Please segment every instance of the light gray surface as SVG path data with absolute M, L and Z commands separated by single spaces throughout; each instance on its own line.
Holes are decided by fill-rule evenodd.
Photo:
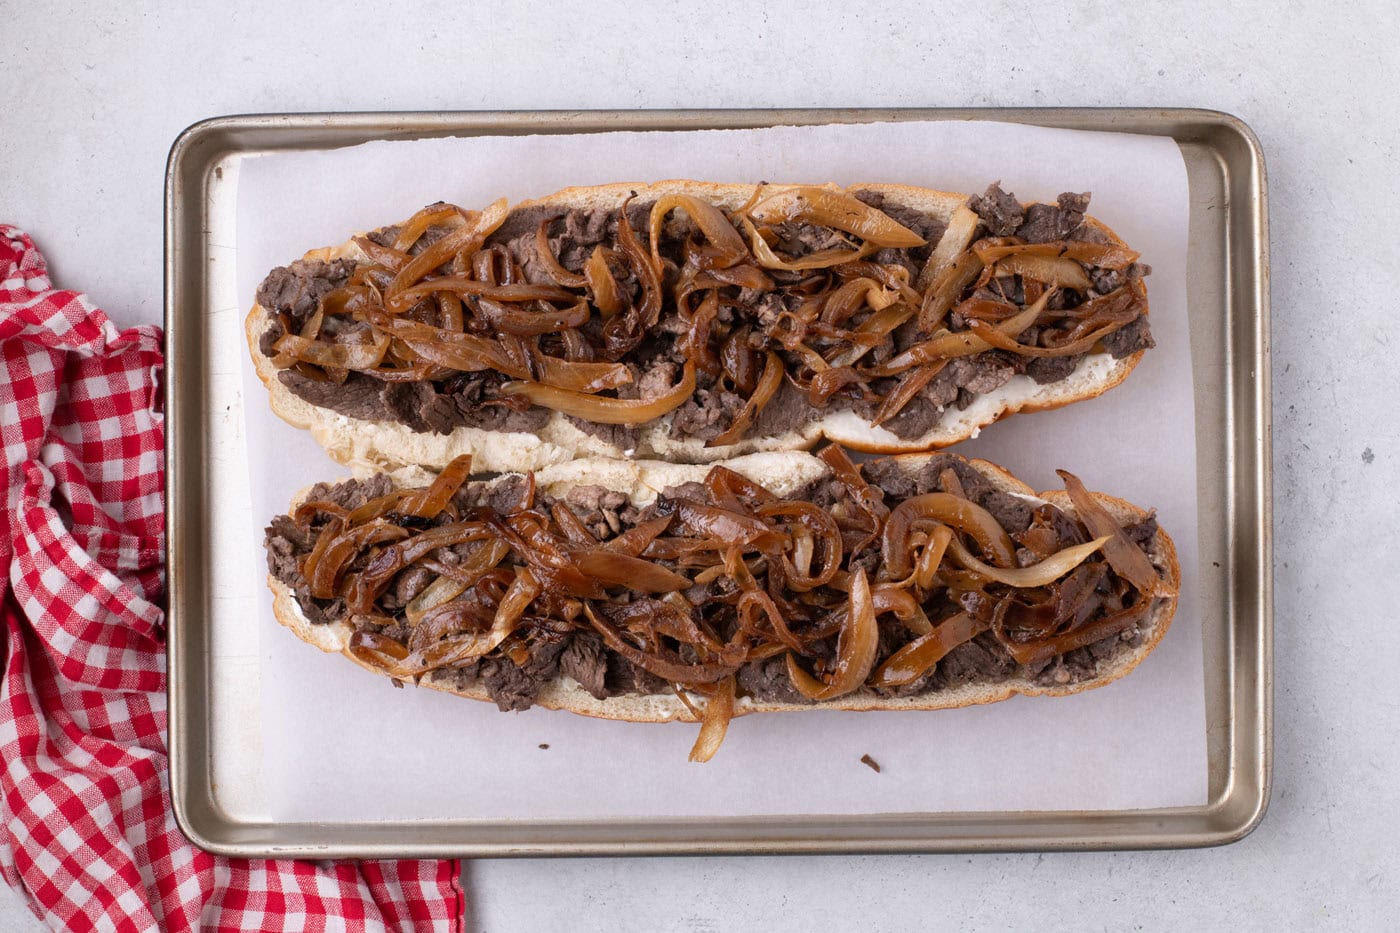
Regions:
M 591 16 L 527 4 L 423 4 L 424 13 L 345 1 L 329 16 L 287 21 L 292 5 L 191 4 L 175 15 L 115 5 L 92 18 L 41 4 L 0 1 L 0 219 L 29 228 L 47 254 L 59 284 L 85 289 L 122 324 L 157 320 L 161 312 L 161 199 L 165 150 L 184 125 L 215 113 L 282 110 L 875 105 L 1163 105 L 1212 107 L 1240 114 L 1260 134 L 1268 159 L 1272 199 L 1276 486 L 1276 759 L 1272 810 L 1256 834 L 1227 849 L 1199 852 L 989 856 L 476 862 L 465 871 L 474 931 L 801 928 L 818 915 L 827 927 L 901 931 L 945 919 L 958 928 L 1303 927 L 1388 928 L 1400 906 L 1397 830 L 1400 707 L 1390 554 L 1382 535 L 1399 524 L 1400 439 L 1393 317 L 1400 281 L 1393 230 L 1400 207 L 1394 3 L 1179 4 L 1148 13 L 1138 4 L 1096 4 L 1080 13 L 1058 4 L 970 5 L 936 15 L 915 4 L 833 5 L 832 12 L 748 12 L 711 1 L 693 12 L 647 13 L 639 3 L 597 3 Z M 0 929 L 29 929 L 34 923 L 15 895 L 0 893 Z

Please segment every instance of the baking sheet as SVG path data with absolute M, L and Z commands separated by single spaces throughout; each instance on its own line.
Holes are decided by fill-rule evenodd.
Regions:
M 438 197 L 476 206 L 505 193 L 513 202 L 573 184 L 683 176 L 724 179 L 891 181 L 968 191 L 997 178 L 1024 199 L 1051 199 L 1060 189 L 1094 190 L 1093 213 L 1111 225 L 1155 266 L 1149 282 L 1157 347 L 1121 389 L 1064 411 L 1017 417 L 963 448 L 1002 461 L 1034 486 L 1054 486 L 1053 466 L 1069 467 L 1094 486 L 1158 508 L 1182 555 L 1184 597 L 1171 633 L 1138 672 L 1109 688 L 1061 700 L 1018 699 L 990 707 L 939 713 L 861 714 L 822 712 L 737 719 L 722 753 L 704 769 L 684 762 L 695 726 L 611 724 L 544 710 L 512 715 L 426 690 L 398 690 L 336 657 L 323 657 L 278 628 L 261 603 L 263 772 L 270 813 L 277 820 L 637 817 L 1024 809 L 1123 809 L 1202 804 L 1206 798 L 1205 716 L 1197 603 L 1194 422 L 1185 311 L 1187 179 L 1178 148 L 1171 139 L 1071 132 L 1002 124 L 941 122 L 606 136 L 547 136 L 372 143 L 347 151 L 270 154 L 244 163 L 239 176 L 237 257 L 240 306 L 247 307 L 262 274 L 307 249 L 401 217 Z M 244 360 L 252 513 L 267 517 L 284 508 L 295 488 L 342 473 L 305 435 L 272 418 Z M 801 807 L 793 807 L 789 782 L 754 778 L 790 774 L 802 776 Z M 250 546 L 249 573 L 260 574 L 261 548 Z M 865 753 L 882 763 L 879 776 L 858 762 Z M 1031 769 L 1035 781 L 1006 781 Z

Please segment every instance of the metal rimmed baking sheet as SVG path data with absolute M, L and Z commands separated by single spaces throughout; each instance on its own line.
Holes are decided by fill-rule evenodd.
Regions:
M 242 854 L 361 855 L 693 851 L 810 851 L 1176 845 L 1220 843 L 1249 829 L 1266 800 L 1268 719 L 1267 276 L 1262 161 L 1248 131 L 1229 117 L 1196 111 L 756 111 L 667 113 L 347 115 L 225 118 L 191 127 L 172 152 L 168 210 L 168 318 L 170 357 L 172 767 L 178 817 L 193 839 L 220 851 Z M 210 526 L 211 502 L 240 495 L 219 445 L 225 395 L 242 347 L 223 345 L 205 313 L 230 273 L 231 178 L 241 161 L 268 150 L 340 147 L 371 139 L 454 135 L 759 126 L 776 124 L 979 118 L 1173 136 L 1187 159 L 1192 198 L 1191 321 L 1197 380 L 1198 466 L 1218 482 L 1202 483 L 1202 562 L 1221 565 L 1201 599 L 1205 608 L 1211 802 L 1203 807 L 1121 812 L 929 814 L 746 820 L 741 825 L 693 820 L 532 824 L 445 821 L 341 825 L 257 821 L 230 805 L 237 788 L 214 786 L 210 762 L 256 740 L 251 724 L 218 720 L 217 685 L 237 681 L 236 671 L 213 669 L 220 621 L 247 611 L 218 590 L 214 569 L 231 548 L 248 547 Z

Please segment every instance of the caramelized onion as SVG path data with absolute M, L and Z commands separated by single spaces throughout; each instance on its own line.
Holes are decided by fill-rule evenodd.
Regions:
M 764 630 L 757 622 L 757 618 L 760 614 L 768 621 L 769 627 L 776 639 L 796 652 L 806 652 L 806 647 L 801 639 L 791 631 L 781 611 L 768 593 L 760 589 L 749 589 L 741 595 L 736 607 L 740 629 L 764 635 Z
M 606 542 L 603 547 L 607 550 L 634 557 L 641 556 L 658 536 L 668 528 L 673 519 L 673 515 L 663 515 L 635 525 Z
M 506 200 L 502 198 L 497 200 L 471 222 L 465 223 L 428 247 L 399 269 L 385 293 L 386 305 L 393 311 L 407 311 L 422 296 L 437 290 L 434 286 L 440 279 L 416 289 L 414 284 L 455 256 L 467 256 L 477 250 L 489 234 L 503 223 L 507 215 Z
M 405 616 L 409 626 L 416 626 L 427 612 L 455 598 L 467 589 L 468 584 L 454 578 L 438 576 L 405 606 Z
M 565 302 L 575 300 L 577 296 L 566 289 L 553 285 L 518 283 L 499 285 L 462 276 L 443 276 L 424 281 L 420 284 L 407 288 L 386 303 L 390 311 L 406 311 L 423 298 L 441 292 L 447 292 L 461 296 L 478 296 L 506 302 L 524 302 L 537 300 Z
M 869 525 L 868 533 L 855 543 L 849 552 L 856 555 L 879 536 L 890 511 L 884 504 L 882 494 L 868 484 L 842 448 L 833 444 L 822 449 L 817 455 L 831 470 L 835 478 L 841 482 L 851 496 L 852 500 L 865 515 Z
M 559 285 L 575 289 L 584 287 L 586 280 L 585 276 L 570 272 L 562 265 L 554 254 L 549 241 L 549 229 L 558 217 L 545 217 L 541 221 L 536 231 L 534 243 L 537 256 L 547 272 Z
M 664 299 L 662 286 L 663 276 L 659 260 L 654 261 L 651 254 L 638 239 L 627 216 L 627 207 L 632 199 L 628 197 L 618 212 L 618 247 L 634 267 L 643 291 L 643 303 L 637 310 L 642 324 L 649 329 L 655 327 L 659 319 Z
M 911 571 L 909 537 L 917 524 L 930 521 L 941 522 L 972 536 L 999 567 L 1011 567 L 1014 563 L 1014 547 L 1008 534 L 988 511 L 969 500 L 946 493 L 934 492 L 907 499 L 893 509 L 885 526 L 881 545 L 882 557 L 886 574 L 893 580 L 905 579 Z
M 745 217 L 742 222 L 749 236 L 752 250 L 760 265 L 765 268 L 787 271 L 800 271 L 826 268 L 865 258 L 879 249 L 875 243 L 868 241 L 856 249 L 833 248 L 815 251 L 797 259 L 787 260 L 778 256 L 749 219 Z
M 322 536 L 331 535 L 325 547 L 320 549 L 319 557 L 313 562 L 309 557 L 302 574 L 308 579 L 310 593 L 314 598 L 331 599 L 337 595 L 339 578 L 344 570 L 358 553 L 368 546 L 399 540 L 407 536 L 408 532 L 394 524 L 379 519 L 370 523 L 349 529 L 343 533 L 337 533 L 334 523 L 323 530 Z M 368 612 L 370 607 L 366 606 L 363 612 Z M 311 557 L 318 557 L 314 551 Z
M 682 590 L 691 586 L 692 582 L 686 577 L 646 560 L 608 549 L 597 548 L 578 552 L 575 557 L 578 570 L 608 586 L 624 586 L 637 591 L 651 593 L 663 593 Z
M 706 663 L 688 664 L 679 659 L 658 653 L 645 652 L 628 643 L 614 625 L 600 616 L 589 602 L 584 602 L 584 615 L 603 638 L 608 647 L 636 666 L 668 681 L 681 684 L 693 684 L 714 683 L 732 674 L 738 665 L 734 664 Z
M 1023 356 L 1037 358 L 1073 356 L 1091 351 L 1102 338 L 1119 329 L 1123 325 L 1116 323 L 1107 325 L 1081 338 L 1068 343 L 1052 347 L 1028 346 L 1001 332 L 994 326 L 981 321 L 974 320 L 969 322 L 969 327 L 973 333 L 990 347 L 1005 350 Z
M 483 296 L 477 301 L 478 316 L 497 330 L 523 336 L 530 336 L 554 333 L 583 326 L 590 318 L 590 309 L 587 302 L 579 301 L 566 308 L 558 309 L 551 307 L 544 311 L 528 311 L 521 308 L 512 308 Z
M 684 210 L 701 232 L 712 247 L 709 265 L 719 268 L 727 268 L 747 259 L 749 255 L 743 240 L 722 211 L 704 200 L 684 194 L 664 194 L 654 205 L 649 218 L 650 248 L 653 263 L 658 270 L 662 267 L 659 249 L 662 229 L 666 215 L 676 209 Z
M 702 763 L 710 761 L 721 745 L 727 732 L 728 725 L 733 717 L 736 693 L 736 683 L 734 675 L 730 675 L 721 680 L 709 697 L 705 707 L 701 729 L 688 757 L 688 761 Z
M 925 389 L 928 385 L 947 365 L 947 360 L 940 360 L 911 370 L 902 375 L 893 389 L 887 394 L 873 414 L 871 420 L 872 426 L 879 426 L 897 415 L 916 397 Z
M 990 345 L 974 332 L 944 332 L 929 340 L 916 344 L 879 366 L 869 369 L 870 375 L 885 376 L 895 375 L 908 369 L 936 361 L 971 355 L 990 349 Z M 1033 325 L 1045 307 L 1053 290 L 1047 290 L 1039 299 L 1014 316 L 995 326 L 1002 335 L 1012 339 Z
M 875 672 L 871 680 L 872 687 L 887 688 L 908 685 L 923 676 L 933 668 L 935 664 L 955 648 L 968 641 L 987 628 L 987 624 L 976 619 L 966 613 L 960 613 L 941 622 L 928 633 L 908 643 L 893 653 Z
M 656 419 L 679 407 L 693 395 L 695 388 L 695 368 L 693 362 L 687 361 L 684 366 L 682 379 L 675 387 L 662 395 L 650 400 L 619 399 L 593 396 L 536 382 L 516 381 L 501 385 L 501 395 L 524 397 L 534 404 L 593 422 L 611 424 L 642 424 Z
M 952 558 L 969 571 L 991 580 L 1021 589 L 1047 585 L 1062 577 L 1077 567 L 1104 546 L 1110 538 L 1101 537 L 1086 543 L 1063 549 L 1041 562 L 1026 567 L 1006 568 L 989 566 L 974 557 L 957 538 L 953 536 L 948 543 L 948 551 Z
M 842 563 L 843 551 L 840 530 L 833 517 L 811 502 L 793 499 L 776 501 L 759 506 L 756 511 L 763 518 L 793 517 L 811 532 L 822 544 L 822 563 L 820 571 L 813 575 L 804 570 L 800 572 L 785 556 L 788 586 L 800 593 L 824 585 L 832 580 Z
M 472 458 L 470 454 L 463 454 L 450 461 L 429 486 L 404 498 L 399 507 L 403 513 L 424 519 L 431 519 L 437 516 L 455 494 L 471 471 Z
M 1003 275 L 1017 274 L 1046 283 L 1057 283 L 1061 286 L 1084 291 L 1092 290 L 1093 285 L 1082 265 L 1072 259 L 1024 253 L 1012 253 L 997 260 L 994 274 Z
M 381 363 L 389 346 L 389 336 L 376 335 L 367 343 L 327 342 L 287 333 L 277 339 L 273 346 L 280 359 L 273 363 L 286 362 L 281 368 L 286 368 L 292 360 L 304 362 L 329 369 L 354 370 L 372 369 Z
M 922 290 L 929 290 L 973 242 L 981 218 L 965 204 L 958 207 L 950 218 L 948 224 L 930 256 L 917 281 L 917 287 Z
M 738 442 L 748 430 L 755 419 L 776 393 L 783 382 L 784 364 L 778 354 L 770 350 L 767 354 L 765 366 L 756 388 L 728 429 L 706 443 L 706 447 L 722 446 Z
M 863 685 L 875 662 L 878 650 L 878 628 L 869 583 L 863 568 L 859 568 L 853 577 L 846 620 L 838 637 L 837 655 L 830 679 L 824 682 L 814 677 L 799 666 L 794 655 L 786 655 L 788 672 L 795 688 L 809 699 L 818 701 L 836 698 L 855 691 Z
M 1093 534 L 1109 538 L 1104 544 L 1104 556 L 1116 573 L 1148 596 L 1171 595 L 1163 591 L 1162 581 L 1145 553 L 1129 539 L 1117 521 L 1084 486 L 1077 476 L 1064 470 L 1057 470 L 1078 516 Z
M 607 254 L 600 244 L 594 250 L 585 264 L 584 279 L 591 294 L 593 303 L 605 319 L 613 316 L 623 309 L 624 305 L 620 296 L 618 284 L 607 261 Z
M 882 248 L 908 248 L 926 245 L 924 239 L 883 212 L 862 202 L 851 195 L 828 188 L 802 186 L 785 189 L 758 202 L 747 211 L 747 216 L 766 224 L 777 224 L 785 222 L 807 223 L 841 230 Z
M 1135 605 L 1092 621 L 1078 628 L 1051 638 L 1027 642 L 1021 642 L 1007 637 L 1001 626 L 993 626 L 998 638 L 1015 660 L 1022 665 L 1040 663 L 1079 648 L 1086 647 L 1137 625 L 1145 620 L 1151 608 L 1151 600 L 1143 599 Z
M 980 245 L 974 249 L 985 264 L 992 264 L 1010 256 L 1030 256 L 1048 258 L 1064 258 L 1091 266 L 1114 270 L 1124 269 L 1140 258 L 1140 253 L 1121 246 L 1074 240 L 1060 240 L 1033 244 L 1020 243 L 991 245 Z
M 811 377 L 807 395 L 809 404 L 815 407 L 825 407 L 836 393 L 852 385 L 864 385 L 866 378 L 851 366 L 843 365 L 818 372 Z

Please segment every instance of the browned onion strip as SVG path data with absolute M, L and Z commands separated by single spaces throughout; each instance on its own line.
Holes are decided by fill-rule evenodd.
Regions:
M 650 561 L 603 548 L 595 548 L 576 553 L 575 560 L 579 571 L 608 586 L 624 586 L 633 590 L 650 593 L 664 593 L 688 589 L 693 582 L 685 577 Z
M 578 544 L 593 546 L 598 544 L 599 540 L 584 524 L 568 505 L 561 500 L 553 503 L 551 507 L 551 515 L 569 541 Z
M 684 194 L 663 195 L 654 205 L 649 218 L 650 248 L 653 264 L 658 269 L 662 268 L 659 249 L 662 229 L 666 215 L 677 209 L 683 209 L 700 230 L 713 249 L 708 265 L 718 268 L 726 268 L 747 259 L 749 255 L 743 240 L 722 211 L 706 201 Z
M 702 483 L 718 503 L 727 507 L 739 497 L 760 505 L 779 501 L 778 497 L 758 483 L 727 467 L 720 465 L 710 467 Z
M 542 219 L 536 231 L 534 243 L 537 256 L 547 272 L 559 285 L 575 289 L 584 287 L 586 280 L 584 275 L 569 272 L 555 256 L 549 241 L 549 229 L 558 217 L 547 217 Z
M 675 387 L 662 395 L 650 400 L 619 399 L 593 396 L 536 382 L 516 381 L 501 385 L 500 393 L 506 396 L 522 396 L 536 405 L 599 423 L 614 424 L 642 424 L 656 419 L 678 408 L 693 395 L 695 388 L 695 366 L 689 359 L 684 365 L 682 379 Z
M 310 552 L 298 568 L 304 578 L 310 581 L 315 576 L 318 567 L 322 561 L 329 546 L 340 538 L 347 527 L 354 528 L 353 524 L 340 517 L 332 515 L 319 534 Z M 303 518 L 298 514 L 294 519 L 299 523 L 306 523 L 311 516 Z M 334 575 L 331 576 L 332 583 L 329 587 L 322 585 L 322 592 L 329 590 L 333 592 Z
M 1091 290 L 1093 285 L 1082 265 L 1072 259 L 1051 257 L 1022 253 L 1014 253 L 997 260 L 993 274 L 1000 275 L 1017 274 L 1046 283 L 1057 282 L 1060 286 L 1085 291 Z
M 465 372 L 493 370 L 518 378 L 529 378 L 535 375 L 527 360 L 512 353 L 502 342 L 466 333 L 451 333 L 428 325 L 378 312 L 371 312 L 369 316 L 372 323 L 404 342 L 416 353 L 438 365 Z M 537 354 L 534 360 L 540 381 L 546 385 L 573 392 L 595 392 L 618 387 L 631 382 L 631 371 L 622 363 L 575 362 Z
M 917 597 L 909 590 L 900 585 L 888 583 L 881 583 L 872 587 L 872 600 L 877 617 L 882 614 L 891 613 L 903 624 L 917 635 L 927 634 L 932 627 Z
M 991 347 L 1004 350 L 1028 357 L 1039 358 L 1072 356 L 1091 351 L 1098 341 L 1122 327 L 1119 322 L 1106 325 L 1077 340 L 1054 347 L 1041 347 L 1025 345 L 1001 332 L 993 325 L 977 320 L 968 321 L 970 330 Z
M 584 601 L 584 614 L 594 628 L 603 638 L 607 646 L 634 665 L 673 683 L 684 684 L 714 683 L 734 673 L 737 664 L 702 663 L 688 664 L 680 660 L 642 651 L 626 641 L 619 630 L 596 612 L 590 602 Z
M 987 510 L 969 500 L 946 493 L 934 492 L 906 499 L 892 510 L 885 525 L 881 545 L 885 574 L 892 580 L 902 580 L 911 573 L 909 538 L 916 525 L 929 521 L 940 522 L 971 535 L 999 567 L 1014 566 L 1014 547 L 1006 531 Z
M 839 526 L 831 515 L 811 502 L 799 500 L 781 500 L 759 506 L 756 511 L 759 516 L 766 518 L 794 517 L 822 542 L 822 565 L 820 571 L 814 575 L 800 571 L 784 558 L 788 587 L 799 592 L 804 592 L 829 583 L 840 568 L 843 556 L 843 550 Z
M 1034 244 L 1018 243 L 995 245 L 977 245 L 975 250 L 984 263 L 991 264 L 1009 256 L 1020 255 L 1047 258 L 1064 258 L 1088 265 L 1113 270 L 1122 270 L 1140 258 L 1139 252 L 1115 245 L 1073 240 L 1060 240 Z
M 833 474 L 846 488 L 856 505 L 866 516 L 870 526 L 867 534 L 851 548 L 851 554 L 857 554 L 878 537 L 890 512 L 884 504 L 882 495 L 868 484 L 842 448 L 833 444 L 822 449 L 817 455 L 831 470 Z
M 516 283 L 499 285 L 462 276 L 441 276 L 404 289 L 385 302 L 390 311 L 401 312 L 410 309 L 418 300 L 444 291 L 463 296 L 482 296 L 500 301 L 521 302 L 537 300 L 566 302 L 575 300 L 577 295 L 559 286 Z
M 593 303 L 598 309 L 604 319 L 610 318 L 622 310 L 624 306 L 616 279 L 607 261 L 607 254 L 600 244 L 594 250 L 585 264 L 584 281 L 591 294 Z
M 356 630 L 351 636 L 348 647 L 349 652 L 357 659 L 371 667 L 387 672 L 394 670 L 409 653 L 406 647 L 394 639 L 366 630 Z
M 374 263 L 381 265 L 394 272 L 398 271 L 410 258 L 408 254 L 391 247 L 380 245 L 366 236 L 356 236 L 352 240 L 362 252 Z
M 443 265 L 459 251 L 468 249 L 475 240 L 475 225 L 464 224 L 446 235 L 413 258 L 398 270 L 385 293 L 385 303 L 388 308 L 397 312 L 406 311 L 421 298 L 437 290 L 436 283 L 448 280 L 436 279 L 415 287 L 416 283 L 434 270 Z
M 413 493 L 402 501 L 399 508 L 403 513 L 425 519 L 433 519 L 440 513 L 470 474 L 472 459 L 471 454 L 463 454 L 453 459 L 437 476 L 429 486 Z
M 354 576 L 346 599 L 347 607 L 354 613 L 365 614 L 371 612 L 375 602 L 399 572 L 440 547 L 453 545 L 488 537 L 492 531 L 490 525 L 479 522 L 461 522 L 431 528 L 407 540 L 402 540 L 407 532 L 397 526 L 391 526 L 401 533 L 393 540 L 397 542 L 378 552 L 360 572 Z M 368 529 L 374 525 L 360 526 Z
M 711 760 L 722 744 L 734 712 L 736 693 L 736 681 L 734 676 L 730 675 L 719 682 L 707 701 L 702 720 L 702 726 L 688 757 L 691 762 L 703 763 Z
M 301 361 L 328 369 L 355 370 L 373 369 L 381 363 L 389 347 L 389 337 L 382 335 L 375 335 L 370 342 L 354 344 L 342 342 L 329 343 L 287 333 L 277 339 L 273 346 L 278 355 L 274 365 L 281 361 L 286 363 L 282 368 L 291 365 L 291 361 Z
M 728 429 L 706 443 L 705 447 L 715 447 L 736 443 L 743 437 L 755 419 L 776 393 L 781 385 L 784 373 L 784 365 L 781 358 L 776 352 L 769 350 L 766 363 L 755 390 Z
M 975 281 L 984 268 L 982 262 L 974 253 L 967 251 L 958 256 L 933 282 L 931 286 L 925 293 L 924 301 L 919 312 L 920 330 L 930 334 L 939 327 L 948 313 L 958 301 L 964 289 Z
M 1077 476 L 1064 470 L 1057 470 L 1078 516 L 1093 534 L 1110 538 L 1104 545 L 1105 558 L 1116 573 L 1148 596 L 1168 595 L 1157 572 L 1144 552 L 1130 540 L 1117 521 L 1084 486 Z
M 914 582 L 918 588 L 925 591 L 931 588 L 946 550 L 953 537 L 951 529 L 944 525 L 937 525 L 930 533 L 929 540 L 921 552 L 914 571 Z
M 851 347 L 833 357 L 830 362 L 832 366 L 847 366 L 856 362 L 881 343 L 891 333 L 914 316 L 916 310 L 916 306 L 902 303 L 892 305 L 875 312 L 868 317 L 848 335 Z
M 431 226 L 441 226 L 456 220 L 465 222 L 468 227 L 478 218 L 477 212 L 467 211 L 455 205 L 442 203 L 427 206 L 419 210 L 400 227 L 393 245 L 394 250 L 405 255 Z
M 917 289 L 928 291 L 974 241 L 981 218 L 964 203 L 956 209 L 917 280 Z
M 948 543 L 948 552 L 955 561 L 966 569 L 982 577 L 1020 589 L 1028 589 L 1049 584 L 1069 573 L 1104 546 L 1110 538 L 1105 536 L 1086 543 L 1063 549 L 1041 562 L 1025 567 L 1006 568 L 989 566 L 978 559 L 954 536 Z
M 868 304 L 872 310 L 878 311 L 896 302 L 899 298 L 898 294 L 890 295 L 875 279 L 860 277 L 847 282 L 826 297 L 823 303 L 820 319 L 827 324 L 840 325 L 862 308 Z
M 748 218 L 744 216 L 742 223 L 749 236 L 752 250 L 760 265 L 765 268 L 792 271 L 827 268 L 845 263 L 862 259 L 877 251 L 878 247 L 869 240 L 856 249 L 835 248 L 816 251 L 797 259 L 787 260 L 780 257 L 774 252 L 760 232 Z
M 303 575 L 307 578 L 311 596 L 322 599 L 331 599 L 337 595 L 337 584 L 342 571 L 360 551 L 375 544 L 397 541 L 407 536 L 408 532 L 396 525 L 382 520 L 377 520 L 371 523 L 352 528 L 342 533 L 334 534 L 313 566 L 309 562 L 303 569 Z M 332 525 L 321 532 L 323 536 L 334 531 Z M 368 605 L 363 611 L 370 612 Z
M 1143 599 L 1130 607 L 1092 621 L 1078 628 L 1048 639 L 1026 642 L 1020 642 L 1007 637 L 1002 625 L 994 625 L 993 630 L 1016 662 L 1023 664 L 1035 664 L 1092 644 L 1127 630 L 1145 619 L 1152 607 L 1151 599 Z
M 946 366 L 948 361 L 941 360 L 911 370 L 904 374 L 896 385 L 886 396 L 873 414 L 871 421 L 872 426 L 879 426 L 899 414 Z
M 875 672 L 871 679 L 871 685 L 878 688 L 889 688 L 910 684 L 931 670 L 935 664 L 955 648 L 968 641 L 987 628 L 987 623 L 978 620 L 965 613 L 960 613 L 941 622 L 928 633 L 908 643 L 893 653 Z
M 728 547 L 774 553 L 783 545 L 786 537 L 757 518 L 728 509 L 679 498 L 673 502 L 675 518 L 683 525 L 702 536 L 718 540 Z
M 790 222 L 806 223 L 837 229 L 856 236 L 881 248 L 910 248 L 926 245 L 924 239 L 883 212 L 866 204 L 850 194 L 823 187 L 800 186 L 785 189 L 761 200 L 747 211 L 747 216 L 769 225 Z
M 656 538 L 669 527 L 673 519 L 673 515 L 663 515 L 635 525 L 603 544 L 605 549 L 634 557 L 642 556 Z
M 409 626 L 417 626 L 426 613 L 457 597 L 467 589 L 468 584 L 451 577 L 438 576 L 405 606 L 404 612 L 406 621 Z
M 349 521 L 350 510 L 328 500 L 309 500 L 301 503 L 292 511 L 291 516 L 296 523 L 305 525 L 319 514 L 323 515 L 344 525 L 353 525 L 358 523 Z
M 627 216 L 627 207 L 631 200 L 630 196 L 623 204 L 618 213 L 618 247 L 634 267 L 643 290 L 643 302 L 638 311 L 642 324 L 649 329 L 656 326 L 663 306 L 662 269 L 659 261 L 654 262 L 651 254 L 639 240 Z
M 550 308 L 546 311 L 528 311 L 521 308 L 513 308 L 481 296 L 477 303 L 479 317 L 500 331 L 523 336 L 543 335 L 580 327 L 586 323 L 590 316 L 590 309 L 586 301 L 578 301 L 568 307 L 560 309 Z
M 870 369 L 868 374 L 879 377 L 895 375 L 913 367 L 936 361 L 971 355 L 990 349 L 989 344 L 975 333 L 963 332 L 946 332 L 911 347 L 879 366 Z M 1014 338 L 1034 324 L 1046 305 L 1054 289 L 1047 289 L 1041 298 L 1014 316 L 995 326 L 999 332 L 1008 337 Z
M 712 376 L 719 375 L 721 364 L 709 347 L 710 329 L 720 310 L 718 291 L 711 290 L 705 296 L 700 305 L 691 317 L 686 336 L 686 349 L 687 357 L 700 371 Z
M 837 698 L 859 689 L 864 683 L 874 665 L 878 650 L 878 628 L 869 583 L 863 568 L 859 568 L 854 576 L 849 596 L 846 622 L 838 635 L 837 656 L 830 679 L 825 682 L 818 680 L 799 666 L 793 653 L 786 656 L 788 672 L 795 688 L 810 700 L 825 700 Z
M 736 607 L 740 629 L 761 635 L 765 632 L 757 623 L 757 615 L 760 614 L 767 619 L 772 632 L 781 643 L 798 652 L 805 653 L 806 647 L 802 640 L 791 631 L 783 615 L 769 594 L 760 589 L 748 589 L 741 595 Z
M 716 285 L 729 285 L 761 292 L 773 290 L 774 281 L 756 266 L 750 263 L 741 263 L 732 267 L 721 269 L 710 269 L 696 277 L 696 288 L 707 288 Z
M 851 366 L 840 366 L 815 373 L 811 379 L 807 395 L 809 404 L 815 407 L 825 407 L 836 393 L 852 385 L 863 385 L 866 379 Z

